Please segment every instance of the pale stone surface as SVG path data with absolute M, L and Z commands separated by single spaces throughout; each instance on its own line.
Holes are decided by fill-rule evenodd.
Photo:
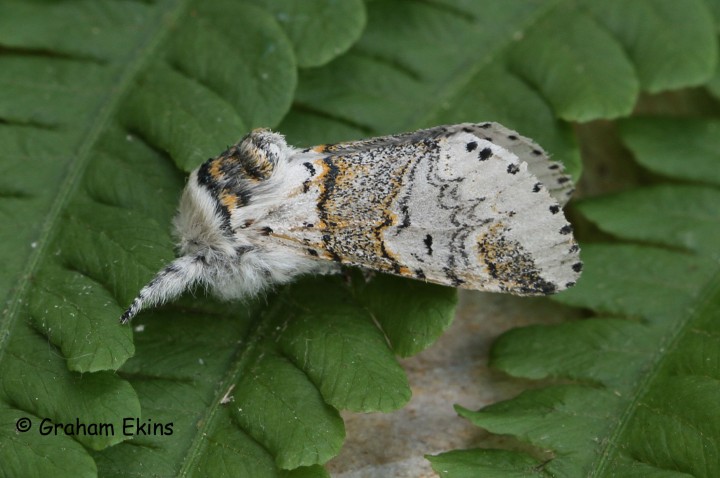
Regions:
M 346 425 L 347 439 L 341 454 L 326 466 L 334 478 L 415 478 L 436 477 L 424 455 L 434 454 L 453 449 L 474 447 L 487 437 L 486 433 L 456 414 L 453 405 L 458 404 L 474 410 L 494 402 L 513 397 L 532 383 L 514 379 L 488 368 L 487 362 L 491 343 L 504 331 L 525 325 L 558 323 L 568 318 L 572 312 L 545 299 L 521 298 L 495 294 L 461 291 L 457 316 L 453 324 L 434 345 L 417 356 L 402 361 L 412 387 L 413 397 L 406 407 L 391 414 L 369 414 L 343 413 Z

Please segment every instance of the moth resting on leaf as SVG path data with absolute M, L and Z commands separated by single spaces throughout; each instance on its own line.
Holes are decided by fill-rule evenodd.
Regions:
M 219 156 L 209 160 L 192 172 L 183 194 L 175 222 L 181 256 L 164 268 L 142 289 L 120 319 L 125 324 L 141 310 L 175 298 L 191 286 L 202 285 L 224 300 L 254 296 L 271 285 L 286 283 L 302 273 L 337 273 L 344 264 L 450 286 L 523 295 L 551 294 L 574 285 L 582 270 L 578 247 L 561 209 L 572 193 L 573 185 L 560 163 L 550 160 L 547 154 L 531 140 L 496 123 L 465 123 L 358 141 L 300 149 L 287 145 L 283 136 L 266 129 L 256 129 Z

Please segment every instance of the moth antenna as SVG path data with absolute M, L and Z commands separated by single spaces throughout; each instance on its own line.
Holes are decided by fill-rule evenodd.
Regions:
M 120 319 L 121 324 L 126 324 L 136 316 L 141 310 L 161 304 L 178 296 L 201 279 L 206 265 L 204 252 L 200 251 L 192 255 L 187 255 L 176 259 L 156 274 L 154 278 L 144 286 L 128 308 L 122 315 Z

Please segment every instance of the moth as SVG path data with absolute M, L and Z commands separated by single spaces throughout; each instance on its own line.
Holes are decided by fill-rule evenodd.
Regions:
M 125 324 L 141 310 L 175 298 L 189 288 L 203 286 L 222 299 L 252 297 L 274 284 L 284 284 L 305 273 L 326 274 L 339 272 L 341 266 L 353 266 L 449 286 L 522 295 L 548 295 L 575 285 L 582 269 L 578 246 L 562 210 L 573 191 L 573 183 L 560 162 L 552 161 L 538 144 L 499 124 L 487 123 L 440 126 L 408 133 L 302 149 L 289 146 L 282 135 L 266 129 L 255 129 L 233 146 L 193 171 L 181 198 L 175 223 L 180 256 L 159 272 L 139 293 L 120 319 Z

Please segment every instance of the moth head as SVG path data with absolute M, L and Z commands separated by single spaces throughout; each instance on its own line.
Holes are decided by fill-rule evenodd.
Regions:
M 195 285 L 211 285 L 220 272 L 227 264 L 252 246 L 233 230 L 231 217 L 240 209 L 251 203 L 253 199 L 253 190 L 271 177 L 277 165 L 290 149 L 283 136 L 266 129 L 255 129 L 238 142 L 216 157 L 210 159 L 192 172 L 181 198 L 174 224 L 180 256 L 162 270 L 143 288 L 122 316 L 121 322 L 126 323 L 142 309 L 163 303 L 176 297 Z

